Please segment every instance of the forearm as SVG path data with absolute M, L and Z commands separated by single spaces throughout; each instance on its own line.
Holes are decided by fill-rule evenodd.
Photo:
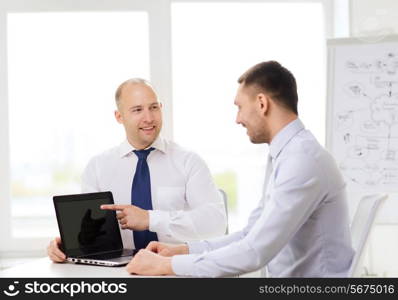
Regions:
M 203 205 L 205 206 L 187 211 L 180 210 L 176 211 L 167 211 L 155 210 L 149 211 L 149 230 L 168 237 L 173 242 L 183 242 L 204 239 L 222 235 L 225 234 L 227 224 L 225 213 L 222 212 L 222 208 L 214 207 L 211 205 Z
M 199 254 L 205 252 L 212 251 L 226 246 L 234 242 L 241 240 L 245 235 L 243 231 L 239 231 L 234 233 L 206 240 L 196 241 L 187 242 L 187 245 L 189 250 L 189 254 Z
M 248 233 L 254 225 L 260 216 L 263 211 L 264 200 L 261 200 L 256 208 L 251 212 L 247 225 L 241 230 L 228 235 L 217 237 L 210 239 L 199 241 L 188 242 L 189 250 L 190 253 L 194 253 L 199 254 L 208 251 L 212 251 L 226 246 L 234 242 L 244 239 Z
M 207 277 L 216 277 L 231 276 L 248 272 L 253 271 L 259 268 L 261 263 L 257 252 L 243 240 L 242 241 L 235 243 L 229 245 L 210 252 L 206 252 L 202 254 L 180 255 L 173 256 L 171 261 L 173 272 L 180 276 Z

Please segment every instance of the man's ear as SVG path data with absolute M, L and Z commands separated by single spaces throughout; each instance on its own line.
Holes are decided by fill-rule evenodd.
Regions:
M 266 95 L 263 93 L 259 93 L 258 95 L 257 93 L 256 101 L 258 105 L 258 107 L 262 115 L 266 115 L 268 112 L 270 103 L 270 98 Z
M 115 119 L 116 119 L 118 123 L 122 124 L 123 123 L 122 121 L 122 117 L 121 113 L 117 110 L 114 111 Z

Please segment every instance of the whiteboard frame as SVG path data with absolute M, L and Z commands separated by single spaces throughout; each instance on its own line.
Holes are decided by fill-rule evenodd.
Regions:
M 325 147 L 333 156 L 333 123 L 335 112 L 333 108 L 334 90 L 334 78 L 335 72 L 334 67 L 335 49 L 340 46 L 356 46 L 369 44 L 370 45 L 388 43 L 398 43 L 398 35 L 390 35 L 381 39 L 378 37 L 356 37 L 344 38 L 328 39 L 327 44 L 327 97 L 325 122 L 326 120 Z M 398 214 L 396 213 L 398 210 L 398 193 L 379 191 L 381 193 L 387 193 L 389 197 L 380 211 L 376 220 L 376 223 L 380 225 L 385 225 L 398 224 Z M 364 189 L 363 193 L 355 191 L 350 191 L 359 198 L 364 195 L 378 192 Z M 350 203 L 352 199 L 348 199 Z M 370 41 L 376 41 L 374 42 L 368 42 Z

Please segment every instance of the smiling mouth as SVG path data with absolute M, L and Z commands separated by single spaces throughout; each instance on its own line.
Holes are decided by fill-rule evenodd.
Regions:
M 145 132 L 150 132 L 154 130 L 155 128 L 155 126 L 150 126 L 146 127 L 142 127 L 139 129 Z

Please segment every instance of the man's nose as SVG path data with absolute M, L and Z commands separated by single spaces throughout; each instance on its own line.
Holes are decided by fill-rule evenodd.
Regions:
M 239 114 L 239 112 L 236 116 L 236 120 L 234 121 L 238 124 L 241 124 L 241 122 Z
M 148 123 L 149 123 L 153 122 L 154 118 L 153 113 L 149 110 L 145 110 L 144 113 L 144 118 L 143 120 Z

